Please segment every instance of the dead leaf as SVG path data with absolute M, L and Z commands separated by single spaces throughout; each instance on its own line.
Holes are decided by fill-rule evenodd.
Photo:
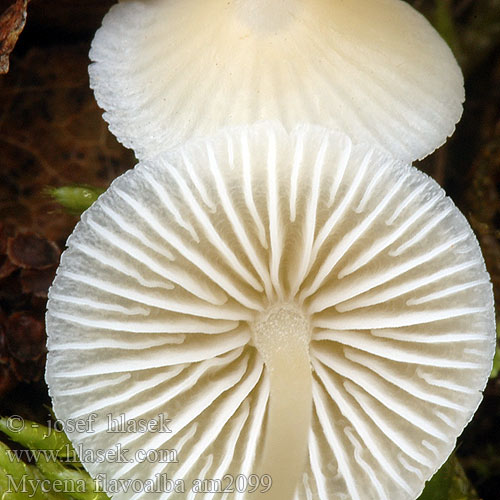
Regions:
M 27 14 L 27 6 L 28 0 L 18 0 L 4 12 L 0 18 L 0 74 L 4 74 L 8 72 L 9 68 L 9 57 L 16 44 L 17 40 L 25 25 Z

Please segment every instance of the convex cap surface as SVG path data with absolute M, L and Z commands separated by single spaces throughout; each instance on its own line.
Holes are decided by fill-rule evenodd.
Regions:
M 112 131 L 124 145 L 133 149 L 140 160 L 186 142 L 189 138 L 210 135 L 225 126 L 243 125 L 262 120 L 280 120 L 289 131 L 299 123 L 308 122 L 340 130 L 357 142 L 368 142 L 407 162 L 424 157 L 446 141 L 461 116 L 464 93 L 462 74 L 448 46 L 422 15 L 405 2 L 397 0 L 125 0 L 114 6 L 106 16 L 92 44 L 90 74 L 92 87 Z

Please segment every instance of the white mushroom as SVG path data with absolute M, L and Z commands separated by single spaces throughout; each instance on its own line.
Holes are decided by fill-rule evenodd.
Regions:
M 165 473 L 185 493 L 117 493 L 115 498 L 193 498 L 193 483 L 230 476 L 241 480 L 231 499 L 259 498 L 244 480 L 268 473 L 274 482 L 264 497 L 272 500 L 307 499 L 416 499 L 425 484 L 454 448 L 456 439 L 477 408 L 492 365 L 495 341 L 492 289 L 478 244 L 464 217 L 434 181 L 422 173 L 368 147 L 352 145 L 348 137 L 319 127 L 303 126 L 288 134 L 280 125 L 263 124 L 227 130 L 140 164 L 117 180 L 84 215 L 70 238 L 50 294 L 47 318 L 49 352 L 46 377 L 57 417 L 65 421 L 96 419 L 90 432 L 67 431 L 90 473 L 108 482 L 120 479 L 143 484 L 149 477 L 159 482 Z M 171 420 L 165 432 L 142 432 L 138 428 L 109 433 L 110 418 L 126 422 L 153 421 L 163 416 Z M 85 460 L 100 450 L 121 448 L 131 462 Z M 178 462 L 160 461 L 168 449 Z M 138 450 L 150 451 L 149 462 Z
M 424 157 L 446 141 L 461 116 L 464 94 L 462 74 L 449 48 L 423 16 L 401 0 L 125 0 L 114 6 L 106 16 L 92 44 L 90 74 L 92 87 L 112 131 L 123 144 L 134 149 L 138 158 L 144 159 L 183 143 L 189 138 L 210 135 L 223 126 L 243 125 L 262 120 L 280 120 L 290 131 L 297 123 L 308 122 L 343 131 L 356 141 L 369 142 L 408 162 Z

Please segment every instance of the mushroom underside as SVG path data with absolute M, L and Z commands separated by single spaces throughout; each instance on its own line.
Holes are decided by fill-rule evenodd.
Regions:
M 492 289 L 480 250 L 468 223 L 435 182 L 422 173 L 368 147 L 354 144 L 344 135 L 313 126 L 300 126 L 290 133 L 278 125 L 268 123 L 227 130 L 142 163 L 113 182 L 112 186 L 84 215 L 70 238 L 49 297 L 47 320 L 49 354 L 46 377 L 58 419 L 96 419 L 91 432 L 67 432 L 78 450 L 123 449 L 128 461 L 81 459 L 87 471 L 106 480 L 155 481 L 159 488 L 165 475 L 185 492 L 138 493 L 133 498 L 190 498 L 196 486 L 233 487 L 235 499 L 257 498 L 251 489 L 266 490 L 268 473 L 274 482 L 265 497 L 273 499 L 414 499 L 454 447 L 456 439 L 478 406 L 492 363 L 495 341 Z M 112 422 L 152 422 L 169 419 L 165 427 L 147 432 L 134 428 L 112 433 Z M 205 491 L 205 498 L 223 498 L 222 491 Z M 113 499 L 132 498 L 131 492 L 117 491 Z

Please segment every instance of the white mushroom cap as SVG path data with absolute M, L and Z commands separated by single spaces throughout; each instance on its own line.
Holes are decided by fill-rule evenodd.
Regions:
M 112 131 L 125 146 L 132 148 L 141 160 L 183 143 L 189 138 L 210 135 L 221 127 L 241 125 L 263 120 L 280 120 L 289 131 L 298 123 L 307 122 L 341 130 L 357 141 L 371 143 L 408 162 L 424 157 L 446 141 L 461 116 L 464 93 L 462 74 L 449 48 L 424 17 L 402 0 L 135 0 L 119 2 L 107 14 L 92 44 L 90 73 L 91 85 Z
M 86 212 L 70 238 L 50 294 L 47 317 L 49 351 L 46 376 L 57 417 L 63 420 L 96 418 L 91 432 L 67 431 L 73 443 L 83 450 L 128 449 L 128 464 L 114 460 L 83 463 L 92 475 L 105 474 L 107 482 L 118 479 L 144 481 L 160 473 L 185 484 L 185 495 L 143 496 L 147 498 L 187 498 L 194 479 L 269 473 L 274 480 L 266 499 L 414 499 L 448 455 L 479 403 L 492 365 L 495 341 L 492 288 L 476 238 L 462 214 L 431 178 L 364 145 L 353 146 L 347 137 L 319 127 L 303 126 L 288 134 L 280 125 L 263 124 L 221 131 L 213 138 L 189 142 L 186 146 L 143 163 L 114 181 L 108 191 Z M 165 414 L 172 432 L 109 432 L 108 416 L 152 421 Z M 132 460 L 139 450 L 176 450 L 178 463 Z M 144 498 L 129 491 L 115 498 Z M 246 492 L 233 498 L 252 499 L 256 494 Z

